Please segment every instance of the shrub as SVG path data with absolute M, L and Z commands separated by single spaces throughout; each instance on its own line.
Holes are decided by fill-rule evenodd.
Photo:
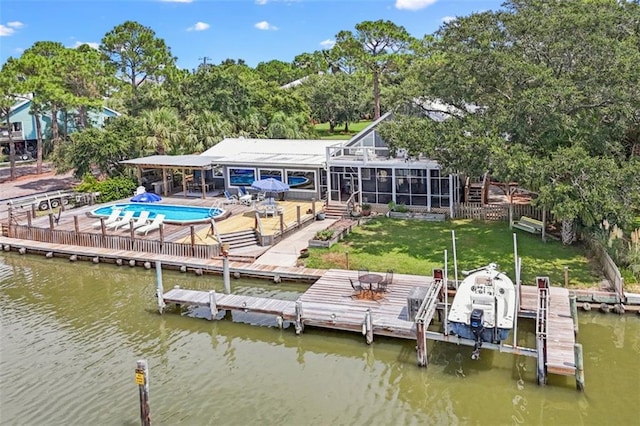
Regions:
M 101 203 L 117 200 L 128 197 L 134 192 L 137 186 L 136 182 L 130 178 L 126 177 L 113 177 L 99 182 L 92 174 L 87 174 L 83 177 L 83 181 L 75 187 L 75 190 L 79 192 L 99 192 L 100 194 L 97 201 Z
M 318 231 L 315 235 L 314 239 L 322 241 L 326 241 L 330 240 L 333 236 L 334 234 L 334 230 L 329 229 L 325 229 L 325 230 Z
M 370 211 L 371 209 L 371 204 L 366 203 L 362 203 L 361 207 L 362 211 Z

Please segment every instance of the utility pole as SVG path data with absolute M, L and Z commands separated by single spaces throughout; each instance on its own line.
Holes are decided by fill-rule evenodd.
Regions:
M 211 58 L 210 57 L 205 56 L 203 57 L 197 58 L 202 61 L 203 68 L 207 66 L 207 61 L 209 60 L 210 62 Z

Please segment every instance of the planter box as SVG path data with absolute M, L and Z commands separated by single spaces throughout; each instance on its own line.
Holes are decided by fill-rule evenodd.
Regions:
M 321 240 L 311 239 L 308 243 L 309 247 L 314 247 L 329 248 L 350 233 L 353 226 L 353 222 L 349 221 L 349 224 L 339 225 L 339 227 L 334 227 L 337 223 L 331 226 L 327 229 L 335 231 L 333 237 L 329 240 Z
M 447 215 L 440 213 L 426 213 L 404 212 L 399 212 L 389 211 L 388 217 L 392 218 L 403 219 L 417 220 L 434 221 L 445 221 Z

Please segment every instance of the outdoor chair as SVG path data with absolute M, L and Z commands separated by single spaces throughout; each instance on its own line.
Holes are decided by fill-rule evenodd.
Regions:
M 245 187 L 243 186 L 239 186 L 238 189 L 238 197 L 240 198 L 244 196 L 248 195 L 248 193 Z
M 114 222 L 119 218 L 120 214 L 122 211 L 122 209 L 113 209 L 111 213 L 108 218 L 104 220 L 104 225 L 108 225 Z M 97 228 L 96 229 L 101 227 L 101 222 L 99 219 L 97 222 L 93 224 L 93 228 Z
M 392 284 L 393 278 L 393 270 L 387 270 L 386 275 L 384 280 L 379 283 L 378 284 L 376 291 L 380 293 L 386 292 L 387 290 L 388 285 Z
M 118 218 L 118 219 L 105 226 L 106 229 L 115 230 L 125 225 L 128 225 L 130 220 L 133 219 L 134 213 L 134 211 L 125 211 L 123 216 Z
M 225 189 L 224 194 L 226 198 L 226 201 L 224 201 L 224 204 L 236 204 L 240 201 L 238 201 L 238 197 L 234 195 L 231 195 L 227 189 L 226 191 Z
M 360 283 L 355 283 L 353 279 L 351 278 L 349 278 L 349 279 L 351 286 L 355 292 L 356 291 L 359 295 L 363 290 L 363 289 Z
M 147 235 L 149 231 L 150 232 L 159 229 L 162 225 L 165 218 L 165 214 L 157 214 L 153 221 L 149 224 L 136 229 L 136 233 L 141 234 Z
M 150 215 L 150 211 L 143 210 L 133 224 L 133 229 L 136 229 L 146 225 L 149 223 L 148 220 Z

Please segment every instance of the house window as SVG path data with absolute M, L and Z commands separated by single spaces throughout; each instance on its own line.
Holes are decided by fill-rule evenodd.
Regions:
M 291 170 L 287 170 L 286 173 L 287 179 L 287 183 L 292 190 L 316 191 L 315 171 Z
M 431 200 L 431 205 L 433 208 L 444 207 L 449 207 L 451 202 L 450 197 L 450 185 L 449 176 L 441 176 L 440 171 L 441 170 L 435 169 L 430 171 Z
M 256 173 L 255 169 L 229 169 L 229 186 L 249 186 L 255 181 Z
M 264 179 L 271 178 L 281 181 L 282 181 L 282 170 L 272 170 L 260 169 L 259 171 L 260 175 L 260 179 Z

